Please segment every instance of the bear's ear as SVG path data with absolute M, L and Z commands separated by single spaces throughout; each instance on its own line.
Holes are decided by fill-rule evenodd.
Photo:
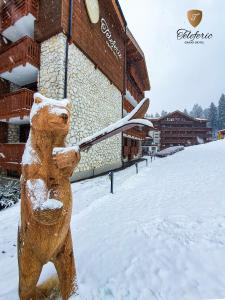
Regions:
M 35 104 L 39 104 L 42 103 L 43 100 L 41 98 L 37 97 L 35 97 L 34 102 Z

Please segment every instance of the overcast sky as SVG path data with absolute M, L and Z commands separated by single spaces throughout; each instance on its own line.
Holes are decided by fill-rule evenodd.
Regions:
M 225 90 L 225 0 L 119 0 L 129 27 L 145 54 L 148 68 L 151 85 L 151 92 L 146 94 L 151 98 L 151 113 L 160 112 L 163 110 L 170 111 L 178 109 L 183 110 L 184 108 L 191 109 L 196 102 L 205 107 L 209 105 L 211 101 L 217 102 L 220 96 Z M 209 32 L 213 34 L 213 39 L 206 41 L 204 45 L 187 45 L 182 41 L 177 40 L 176 32 L 180 28 L 188 29 L 195 33 L 198 30 L 205 33 Z M 192 27 L 187 19 L 186 14 L 189 9 L 199 9 L 203 11 L 203 20 L 197 28 Z

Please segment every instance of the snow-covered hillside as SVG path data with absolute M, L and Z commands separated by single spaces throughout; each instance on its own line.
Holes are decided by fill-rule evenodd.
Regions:
M 79 284 L 80 299 L 85 300 L 181 300 L 193 300 L 219 298 L 225 298 L 225 141 L 219 141 L 205 145 L 201 145 L 188 148 L 181 152 L 163 159 L 157 159 L 146 168 L 143 162 L 138 175 L 135 174 L 135 166 L 115 174 L 115 195 L 109 194 L 109 180 L 106 176 L 73 184 L 74 196 L 74 206 L 72 222 L 72 229 Z M 0 213 L 0 299 L 18 299 L 17 292 L 18 275 L 17 271 L 16 244 L 17 225 L 19 213 L 19 203 L 15 206 Z M 53 271 L 49 266 L 43 271 L 42 280 Z

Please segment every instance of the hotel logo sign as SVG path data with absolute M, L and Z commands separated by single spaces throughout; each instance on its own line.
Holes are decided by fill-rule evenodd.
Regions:
M 106 21 L 104 18 L 101 18 L 101 31 L 104 35 L 106 39 L 106 43 L 112 52 L 113 52 L 117 59 L 122 59 L 122 54 L 117 45 L 117 42 L 113 39 L 112 34 Z
M 201 10 L 190 10 L 187 12 L 187 16 L 190 23 L 193 27 L 197 27 L 200 23 L 202 19 L 203 14 Z
M 213 38 L 213 34 L 208 32 L 201 32 L 198 30 L 194 32 L 192 30 L 184 28 L 181 28 L 177 30 L 177 40 L 182 41 L 186 44 L 204 44 L 206 40 L 207 41 Z M 187 17 L 189 22 L 193 27 L 197 27 L 201 22 L 203 17 L 203 12 L 200 10 L 189 10 L 187 13 Z
M 122 54 L 115 39 L 113 37 L 108 25 L 107 21 L 103 18 L 101 18 L 100 27 L 101 31 L 104 36 L 106 40 L 106 43 L 117 59 L 122 59 Z M 99 22 L 100 18 L 100 12 L 99 1 L 97 0 L 85 0 L 85 3 L 88 16 L 91 23 L 96 24 Z

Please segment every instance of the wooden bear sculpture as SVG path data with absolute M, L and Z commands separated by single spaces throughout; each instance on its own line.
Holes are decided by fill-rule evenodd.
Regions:
M 72 244 L 70 228 L 70 224 L 72 208 L 72 198 L 70 182 L 70 177 L 78 163 L 80 159 L 79 153 L 74 150 L 65 151 L 53 156 L 52 153 L 54 147 L 64 147 L 69 128 L 70 110 L 70 106 L 68 100 L 63 100 L 59 101 L 51 99 L 45 98 L 39 94 L 35 94 L 30 118 L 31 120 L 31 128 L 22 161 L 21 192 L 21 223 L 18 234 L 19 289 L 20 300 L 37 299 L 37 289 L 36 287 L 43 265 L 51 261 L 55 266 L 58 274 L 61 294 L 63 300 L 67 298 L 76 291 L 76 275 Z

